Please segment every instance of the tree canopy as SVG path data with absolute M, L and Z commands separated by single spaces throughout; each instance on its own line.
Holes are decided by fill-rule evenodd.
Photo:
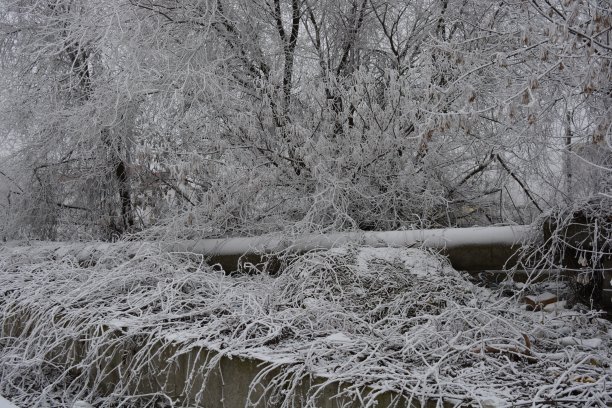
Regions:
M 612 195 L 612 16 L 606 0 L 565 1 L 397 0 L 10 0 L 0 5 L 0 141 L 1 235 L 6 238 L 25 236 L 48 239 L 96 237 L 108 239 L 141 229 L 175 237 L 248 235 L 269 232 L 373 230 L 531 222 L 540 212 L 584 198 Z

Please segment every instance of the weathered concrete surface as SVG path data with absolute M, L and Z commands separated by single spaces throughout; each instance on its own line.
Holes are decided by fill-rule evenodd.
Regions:
M 162 340 L 149 341 L 146 337 L 125 336 L 123 331 L 109 326 L 100 326 L 89 333 L 57 344 L 54 349 L 45 354 L 45 362 L 70 371 L 73 376 L 86 375 L 88 386 L 105 395 L 117 392 L 117 387 L 132 395 L 165 395 L 178 407 L 233 408 L 245 407 L 266 408 L 279 406 L 282 402 L 280 396 L 289 394 L 294 407 L 304 406 L 308 398 L 314 399 L 317 407 L 326 408 L 360 408 L 368 398 L 374 398 L 377 408 L 418 408 L 424 405 L 391 391 L 378 392 L 366 387 L 360 389 L 358 395 L 346 392 L 349 388 L 354 389 L 354 384 L 336 382 L 302 372 L 299 378 L 290 371 L 291 364 L 275 364 L 259 359 L 226 355 L 202 346 L 187 347 L 177 342 Z M 14 337 L 37 335 L 36 319 L 24 321 L 29 312 L 15 313 L 14 318 L 2 321 L 0 337 Z M 101 346 L 93 346 L 101 337 L 105 338 Z M 276 381 L 280 375 L 285 380 L 280 387 Z M 439 406 L 432 402 L 423 406 L 428 407 Z M 453 406 L 449 403 L 443 407 Z

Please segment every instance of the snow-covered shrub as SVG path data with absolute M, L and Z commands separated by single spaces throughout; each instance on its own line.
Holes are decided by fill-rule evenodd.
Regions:
M 98 407 L 131 406 L 177 406 L 205 404 L 196 379 L 206 377 L 222 356 L 242 356 L 267 361 L 251 385 L 250 403 L 255 404 L 262 390 L 281 407 L 293 407 L 297 397 L 301 406 L 314 406 L 324 387 L 339 383 L 348 384 L 337 392 L 363 406 L 375 406 L 377 396 L 390 392 L 397 396 L 398 405 L 408 400 L 496 406 L 555 403 L 559 406 L 601 406 L 609 403 L 612 389 L 610 324 L 589 311 L 528 312 L 513 300 L 472 284 L 440 257 L 417 249 L 394 248 L 379 249 L 350 245 L 324 251 L 313 251 L 295 259 L 278 275 L 229 275 L 212 269 L 194 254 L 162 253 L 157 245 L 134 242 L 97 245 L 38 245 L 3 248 L 0 253 L 0 392 L 22 406 L 71 407 L 75 400 L 87 401 Z M 178 390 L 167 390 L 162 379 L 180 361 L 186 361 L 198 347 L 214 351 L 217 355 L 186 366 L 185 379 Z M 312 386 L 304 392 L 299 385 L 311 382 Z

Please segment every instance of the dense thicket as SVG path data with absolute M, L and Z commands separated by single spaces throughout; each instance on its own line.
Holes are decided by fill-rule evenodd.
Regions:
M 113 237 L 127 232 L 161 225 L 153 231 L 174 236 L 251 234 L 279 231 L 386 229 L 528 221 L 549 207 L 573 204 L 576 199 L 611 194 L 612 136 L 612 18 L 607 0 L 566 1 L 398 0 L 9 0 L 0 5 L 1 66 L 0 123 L 0 204 L 3 210 L 0 234 L 6 238 L 28 236 L 40 238 Z

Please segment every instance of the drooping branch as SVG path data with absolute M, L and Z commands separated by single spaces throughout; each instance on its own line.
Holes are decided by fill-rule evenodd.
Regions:
M 24 191 L 22 187 L 12 178 L 2 171 L 0 169 L 0 175 L 7 179 L 8 180 L 15 186 L 18 188 L 20 193 L 23 193 Z
M 506 164 L 499 154 L 496 154 L 495 157 L 497 160 L 508 173 L 519 185 L 522 189 L 526 195 L 534 205 L 541 213 L 543 210 L 539 205 L 532 195 L 527 187 Z
M 486 169 L 490 163 L 494 160 L 496 156 L 492 153 L 490 153 L 487 159 L 480 164 L 474 169 L 462 178 L 460 182 L 455 185 L 455 186 L 448 191 L 449 197 L 460 187 L 472 178 Z

